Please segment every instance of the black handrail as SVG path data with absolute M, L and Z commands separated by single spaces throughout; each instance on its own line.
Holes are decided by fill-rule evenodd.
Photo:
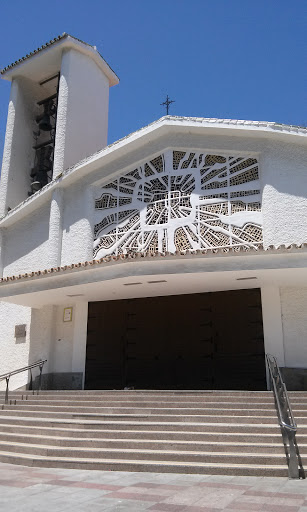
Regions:
M 296 440 L 297 425 L 294 418 L 288 394 L 287 389 L 282 377 L 276 358 L 270 354 L 266 354 L 266 359 L 272 385 L 274 394 L 276 407 L 280 426 L 282 434 L 287 458 L 289 477 L 294 479 L 305 478 L 305 471 L 304 471 Z
M 5 405 L 6 404 L 8 404 L 9 390 L 9 381 L 11 376 L 30 370 L 30 388 L 31 390 L 32 382 L 32 369 L 36 367 L 39 367 L 40 372 L 39 376 L 39 380 L 38 391 L 42 390 L 41 389 L 42 377 L 42 372 L 44 364 L 47 362 L 47 359 L 43 360 L 40 360 L 33 363 L 29 365 L 7 373 L 0 375 L 0 381 L 5 380 L 6 380 Z

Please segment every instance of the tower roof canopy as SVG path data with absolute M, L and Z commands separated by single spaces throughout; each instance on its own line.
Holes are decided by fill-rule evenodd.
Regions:
M 23 57 L 0 70 L 1 78 L 11 81 L 17 76 L 23 76 L 31 78 L 33 80 L 41 80 L 42 76 L 42 68 L 46 78 L 60 71 L 62 54 L 64 50 L 70 49 L 74 49 L 86 55 L 94 60 L 97 65 L 108 78 L 111 86 L 118 84 L 119 79 L 115 73 L 100 54 L 95 46 L 92 46 L 64 32 L 63 34 L 55 38 Z

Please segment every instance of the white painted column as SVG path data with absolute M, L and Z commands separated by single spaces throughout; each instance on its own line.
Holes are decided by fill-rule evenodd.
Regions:
M 8 112 L 1 176 L 0 199 L 0 217 L 6 214 L 9 208 L 11 209 L 15 207 L 27 198 L 31 183 L 30 174 L 31 167 L 33 166 L 35 153 L 33 149 L 33 130 L 38 128 L 35 120 L 36 106 L 36 102 L 41 93 L 40 86 L 33 81 L 20 76 L 12 81 L 11 91 Z
M 84 388 L 85 368 L 86 353 L 87 331 L 88 309 L 88 302 L 82 301 L 75 304 L 73 313 L 74 315 L 73 341 L 72 356 L 72 372 L 83 372 L 83 377 L 82 388 Z
M 6 130 L 4 146 L 3 153 L 3 157 L 1 174 L 0 193 L 0 218 L 7 213 L 7 191 L 9 179 L 9 172 L 11 163 L 14 134 L 15 121 L 16 113 L 16 107 L 19 90 L 17 80 L 12 81 L 10 96 L 8 111 Z
M 63 207 L 64 206 L 63 199 L 64 191 L 58 188 L 53 191 L 50 209 L 49 230 L 49 248 L 50 266 L 56 267 L 61 265 L 61 261 L 62 239 L 62 229 Z
M 263 321 L 264 339 L 265 352 L 271 354 L 276 357 L 279 366 L 284 367 L 285 365 L 284 344 L 282 322 L 280 291 L 278 286 L 266 286 L 261 288 L 262 310 Z
M 56 133 L 55 142 L 53 173 L 53 179 L 63 172 L 64 168 L 65 146 L 66 126 L 67 122 L 68 100 L 68 85 L 67 80 L 69 69 L 69 65 L 68 52 L 64 50 L 62 59 L 61 70 L 59 85 L 59 89 L 57 113 Z
M 91 261 L 93 258 L 93 243 L 94 237 L 93 233 L 94 225 L 95 203 L 94 192 L 94 188 L 88 185 L 85 196 L 86 206 L 84 222 L 84 235 L 86 238 L 85 256 L 84 260 Z
M 3 277 L 4 255 L 4 240 L 3 229 L 0 229 L 0 278 Z

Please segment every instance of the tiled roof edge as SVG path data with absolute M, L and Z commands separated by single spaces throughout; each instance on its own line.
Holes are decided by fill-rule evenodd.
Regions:
M 176 251 L 175 253 L 165 252 L 166 253 L 161 252 L 149 253 L 151 252 L 122 254 L 117 256 L 113 255 L 107 256 L 96 260 L 74 263 L 67 265 L 49 268 L 50 269 L 39 270 L 22 274 L 9 276 L 0 278 L 0 284 L 15 281 L 26 279 L 39 276 L 54 274 L 80 268 L 90 267 L 107 263 L 124 261 L 136 259 L 140 259 L 163 258 L 168 256 L 175 257 L 190 255 L 201 255 L 206 256 L 218 254 L 222 255 L 231 254 L 244 254 L 250 252 L 274 252 L 286 252 L 301 249 L 307 249 L 307 243 L 301 244 L 292 244 L 288 245 L 282 244 L 278 246 L 271 245 L 265 248 L 262 243 L 252 247 L 242 246 L 219 248 L 214 248 L 190 251 Z
M 290 125 L 282 123 L 278 123 L 273 121 L 258 121 L 246 120 L 234 119 L 212 118 L 195 117 L 175 116 L 164 116 L 165 119 L 182 121 L 201 122 L 206 122 L 216 124 L 221 124 L 247 126 L 267 127 L 280 130 L 289 129 L 294 130 L 298 129 L 303 131 L 307 133 L 307 129 L 306 126 Z
M 114 74 L 116 76 L 117 76 L 115 72 L 98 51 L 96 46 L 91 45 L 81 39 L 64 32 L 64 33 L 47 42 L 43 45 L 21 58 L 10 64 L 4 68 L 0 70 L 0 74 L 2 75 L 17 65 L 30 58 L 43 50 L 48 47 L 65 38 L 69 37 L 76 41 L 77 41 L 90 48 L 95 50 L 100 57 Z
M 21 58 L 10 64 L 4 68 L 0 70 L 0 74 L 3 74 L 17 65 L 33 56 L 48 47 L 65 38 L 69 36 L 69 34 L 68 34 L 64 32 L 64 33 L 47 42 L 43 45 Z M 82 42 L 84 41 L 78 40 Z M 78 38 L 73 38 L 76 39 Z

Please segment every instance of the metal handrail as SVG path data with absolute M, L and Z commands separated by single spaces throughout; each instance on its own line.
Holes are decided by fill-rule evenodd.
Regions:
M 13 371 L 0 375 L 0 381 L 6 380 L 5 405 L 6 404 L 8 404 L 9 388 L 9 381 L 11 376 L 30 370 L 30 388 L 31 390 L 32 382 L 32 369 L 36 367 L 39 367 L 40 372 L 39 376 L 39 380 L 38 391 L 40 391 L 41 390 L 42 372 L 44 364 L 47 362 L 47 359 L 43 360 L 40 360 L 35 362 L 31 364 Z
M 266 359 L 274 394 L 278 417 L 282 433 L 288 464 L 289 478 L 305 478 L 305 473 L 302 464 L 296 440 L 297 425 L 295 421 L 286 386 L 283 381 L 279 366 L 275 357 L 269 354 L 266 354 Z

